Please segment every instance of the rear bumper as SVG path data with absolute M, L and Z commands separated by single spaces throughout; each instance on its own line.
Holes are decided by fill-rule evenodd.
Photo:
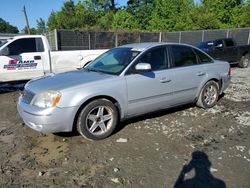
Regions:
M 78 109 L 77 107 L 61 108 L 56 108 L 58 107 L 47 109 L 42 109 L 23 102 L 19 99 L 17 106 L 18 111 L 24 122 L 27 126 L 37 131 L 44 133 L 66 132 L 68 132 L 72 131 L 74 120 L 75 115 Z
M 231 80 L 231 76 L 228 75 L 222 78 L 222 82 L 221 93 L 222 93 L 229 87 Z

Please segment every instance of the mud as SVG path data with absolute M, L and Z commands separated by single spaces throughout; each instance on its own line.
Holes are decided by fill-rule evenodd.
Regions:
M 58 134 L 50 134 L 44 135 L 34 131 L 24 125 L 17 112 L 16 105 L 20 91 L 7 86 L 8 92 L 2 88 L 0 98 L 0 187 L 120 187 L 143 187 L 168 188 L 195 185 L 199 187 L 230 188 L 250 188 L 250 182 L 250 73 L 250 67 L 246 69 L 233 68 L 233 76 L 231 85 L 215 107 L 208 110 L 204 110 L 193 105 L 188 105 L 140 117 L 121 123 L 115 134 L 105 140 L 92 142 L 86 140 L 76 133 Z

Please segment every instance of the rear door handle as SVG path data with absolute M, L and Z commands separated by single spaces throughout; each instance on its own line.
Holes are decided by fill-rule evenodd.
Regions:
M 41 56 L 34 56 L 34 60 L 41 60 Z
M 159 81 L 162 83 L 167 83 L 171 81 L 172 80 L 165 78 L 163 78 Z
M 203 76 L 207 73 L 203 72 L 199 72 L 195 75 L 199 76 Z

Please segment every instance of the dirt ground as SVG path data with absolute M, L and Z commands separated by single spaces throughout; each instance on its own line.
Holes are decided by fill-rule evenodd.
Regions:
M 250 188 L 250 67 L 246 69 L 233 68 L 233 77 L 230 87 L 214 108 L 206 110 L 190 105 L 140 117 L 120 124 L 120 129 L 110 137 L 104 140 L 92 142 L 85 140 L 77 134 L 55 134 L 42 135 L 25 126 L 17 113 L 16 104 L 20 91 L 0 93 L 0 187 L 102 187 L 106 188 L 113 187 L 143 187 L 154 188 L 191 187 L 195 186 L 201 188 L 205 187 L 224 188 Z

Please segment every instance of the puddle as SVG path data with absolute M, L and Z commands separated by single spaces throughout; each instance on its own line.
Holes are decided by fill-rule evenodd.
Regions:
M 68 143 L 56 140 L 55 141 L 55 137 L 53 134 L 49 134 L 45 136 L 40 136 L 33 138 L 35 140 L 36 144 L 29 152 L 31 157 L 33 157 L 37 160 L 36 161 L 45 165 L 49 165 L 50 162 L 55 160 L 55 161 L 64 157 L 65 157 L 65 153 L 67 153 L 68 149 Z

